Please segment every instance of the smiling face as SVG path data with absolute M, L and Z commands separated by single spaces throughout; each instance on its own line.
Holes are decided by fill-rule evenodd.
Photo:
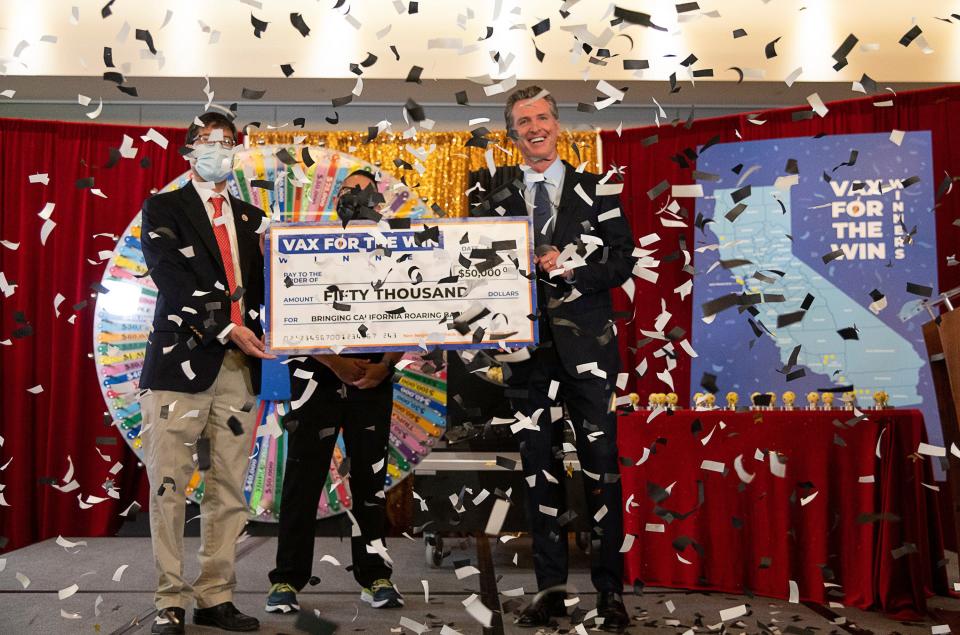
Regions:
M 525 100 L 518 101 L 512 108 L 512 116 L 516 137 L 514 141 L 523 156 L 525 163 L 535 170 L 541 172 L 547 169 L 557 157 L 557 147 L 559 131 L 559 122 L 553 114 L 549 103 L 542 98 L 535 101 Z

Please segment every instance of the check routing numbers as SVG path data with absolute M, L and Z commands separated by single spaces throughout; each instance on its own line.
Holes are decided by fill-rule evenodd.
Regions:
M 409 228 L 394 230 L 371 224 L 351 223 L 346 229 L 338 224 L 276 223 L 269 230 L 267 321 L 269 350 L 282 354 L 416 349 L 433 346 L 448 348 L 515 346 L 536 343 L 535 298 L 531 279 L 532 257 L 530 221 L 524 218 L 478 219 L 433 219 L 411 223 Z

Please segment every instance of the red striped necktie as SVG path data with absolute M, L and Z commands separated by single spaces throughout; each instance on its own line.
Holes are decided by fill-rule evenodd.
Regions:
M 216 241 L 218 245 L 225 271 L 230 297 L 232 298 L 236 290 L 237 284 L 229 236 L 225 222 L 216 222 L 222 216 L 223 196 L 214 196 L 209 199 L 214 208 L 213 227 Z M 231 302 L 231 322 L 239 326 L 243 325 L 239 299 Z

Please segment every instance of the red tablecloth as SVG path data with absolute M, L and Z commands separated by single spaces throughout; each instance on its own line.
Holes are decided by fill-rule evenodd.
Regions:
M 929 594 L 948 594 L 937 493 L 922 484 L 935 485 L 928 457 L 914 454 L 925 437 L 922 414 L 915 410 L 867 411 L 868 420 L 852 421 L 853 412 L 767 411 L 763 412 L 687 411 L 659 415 L 647 424 L 648 411 L 621 416 L 618 428 L 624 501 L 628 508 L 623 529 L 636 540 L 625 557 L 627 580 L 658 586 L 757 594 L 788 599 L 791 579 L 797 583 L 800 601 L 835 602 L 858 608 L 880 610 L 900 619 L 921 617 Z M 784 478 L 771 472 L 770 451 L 778 452 L 785 464 Z M 756 476 L 745 484 L 733 466 L 738 455 L 745 471 Z M 725 474 L 703 468 L 703 461 L 722 463 Z M 651 451 L 642 465 L 633 465 L 644 458 L 644 447 Z M 758 450 L 764 454 L 762 461 L 754 457 Z

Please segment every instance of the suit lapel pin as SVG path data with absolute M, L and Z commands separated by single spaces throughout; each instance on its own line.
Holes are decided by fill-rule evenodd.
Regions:
M 241 217 L 242 221 L 247 222 L 248 220 L 248 216 L 244 213 L 245 214 L 241 214 Z

